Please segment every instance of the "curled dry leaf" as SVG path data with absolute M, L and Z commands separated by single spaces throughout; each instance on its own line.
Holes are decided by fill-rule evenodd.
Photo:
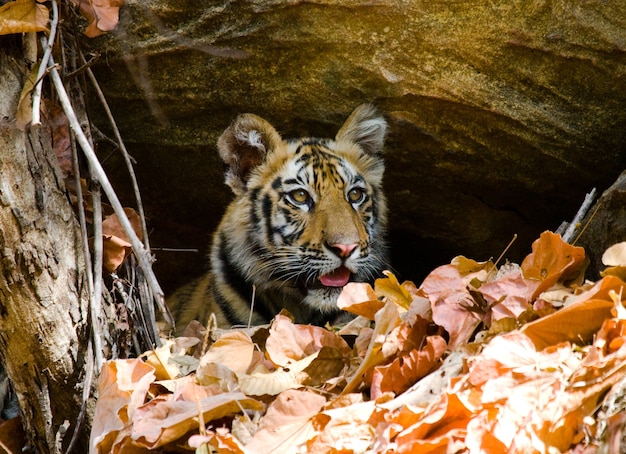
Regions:
M 602 263 L 607 266 L 626 266 L 626 242 L 621 242 L 611 246 L 603 253 L 602 258 Z
M 434 322 L 445 329 L 449 335 L 449 349 L 453 350 L 468 341 L 479 324 L 486 318 L 487 313 L 480 313 L 477 304 L 468 288 L 472 281 L 482 278 L 486 278 L 487 273 L 482 269 L 477 272 L 473 272 L 462 275 L 456 265 L 445 265 L 437 268 L 428 275 L 420 287 L 426 292 L 431 304 Z
M 337 306 L 341 309 L 368 319 L 373 320 L 376 313 L 384 304 L 383 300 L 378 299 L 378 296 L 369 284 L 365 283 L 348 283 L 343 289 L 338 299 Z
M 533 296 L 540 282 L 526 279 L 522 276 L 521 270 L 517 270 L 498 279 L 489 282 L 482 285 L 478 290 L 489 305 L 490 309 L 490 326 L 492 321 L 500 320 L 504 318 L 516 318 L 526 311 L 532 309 Z
M 616 276 L 623 280 L 626 280 L 626 242 L 621 242 L 609 247 L 604 253 L 602 257 L 602 263 L 608 267 L 600 273 L 603 276 L 610 276 L 608 275 Z
M 560 235 L 547 231 L 541 234 L 540 238 L 532 244 L 532 253 L 525 258 L 521 265 L 524 278 L 536 280 L 540 282 L 533 295 L 533 300 L 541 293 L 549 289 L 558 282 L 575 282 L 582 281 L 583 274 L 588 262 L 585 259 L 585 253 L 583 248 L 570 245 L 562 240 Z
M 342 393 L 343 394 L 351 393 L 359 387 L 365 377 L 373 367 L 379 364 L 385 360 L 385 355 L 383 348 L 387 335 L 391 333 L 401 322 L 398 307 L 394 302 L 387 301 L 382 309 L 377 312 L 375 319 L 376 324 L 371 336 L 367 351 L 358 368 L 352 374 Z
M 293 453 L 315 434 L 316 430 L 313 426 L 312 418 L 319 413 L 326 401 L 324 397 L 318 394 L 306 391 L 290 390 L 281 393 L 269 407 L 263 419 L 257 432 L 246 446 L 246 452 L 270 453 Z
M 550 345 L 554 345 L 565 341 L 577 343 L 587 343 L 599 329 L 604 321 L 611 316 L 611 311 L 614 306 L 611 291 L 619 292 L 626 286 L 624 282 L 617 278 L 610 276 L 604 278 L 583 294 L 572 298 L 570 303 L 560 310 L 525 325 L 521 329 L 535 344 L 537 348 L 543 348 Z
M 110 273 L 115 272 L 124 261 L 128 254 L 132 252 L 132 247 L 129 237 L 116 214 L 112 214 L 106 217 L 102 223 L 103 239 L 103 265 L 106 271 Z M 140 217 L 134 209 L 130 208 L 124 208 L 124 212 L 128 218 L 135 233 L 141 240 L 143 236 Z
M 79 8 L 80 13 L 90 22 L 85 31 L 85 35 L 91 38 L 94 38 L 114 29 L 119 20 L 119 8 L 125 4 L 124 0 L 93 0 L 89 1 L 71 0 L 74 5 Z
M 16 0 L 6 3 L 0 7 L 0 35 L 29 33 L 34 32 L 48 31 L 49 13 L 48 8 L 39 1 L 31 0 Z
M 201 412 L 204 421 L 211 421 L 220 419 L 230 415 L 237 414 L 244 410 L 254 410 L 258 411 L 262 409 L 261 403 L 241 393 L 221 393 L 193 400 L 180 400 L 155 398 L 136 410 L 131 434 L 119 443 L 120 449 L 132 449 L 132 447 L 142 447 L 153 449 L 164 446 L 179 439 L 190 431 L 198 429 L 198 417 Z
M 310 325 L 296 325 L 288 317 L 281 315 L 277 315 L 272 323 L 265 346 L 268 358 L 276 365 L 285 367 L 306 357 L 319 352 L 323 347 L 327 347 L 336 349 L 342 354 L 346 356 L 350 354 L 351 350 L 344 339 L 332 332 L 321 327 Z
M 24 84 L 21 91 L 16 114 L 16 126 L 20 131 L 24 131 L 26 127 L 32 120 L 32 91 L 33 91 L 37 81 L 37 76 L 39 67 L 39 63 L 34 63 L 28 75 L 25 79 Z
M 138 359 L 132 360 L 118 360 L 105 363 L 100 374 L 98 386 L 98 400 L 94 416 L 90 439 L 90 453 L 111 453 L 114 442 L 128 435 L 136 409 L 145 402 L 147 392 L 150 386 L 155 379 L 154 368 Z

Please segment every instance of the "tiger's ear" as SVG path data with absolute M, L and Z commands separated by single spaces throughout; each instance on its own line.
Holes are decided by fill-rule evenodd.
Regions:
M 228 167 L 226 174 L 226 182 L 237 196 L 245 192 L 248 179 L 252 170 L 263 162 L 268 152 L 276 148 L 282 141 L 281 137 L 271 124 L 262 118 L 252 114 L 243 114 L 238 116 L 222 134 L 217 143 L 219 154 Z
M 336 136 L 336 141 L 348 141 L 356 143 L 367 153 L 373 155 L 377 155 L 382 152 L 387 126 L 387 122 L 374 106 L 367 104 L 363 104 L 355 109 L 340 129 Z

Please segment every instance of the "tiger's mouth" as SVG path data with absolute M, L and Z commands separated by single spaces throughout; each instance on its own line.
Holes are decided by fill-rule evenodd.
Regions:
M 344 287 L 348 283 L 351 276 L 351 271 L 344 266 L 341 266 L 330 273 L 320 276 L 319 280 L 323 286 L 328 287 Z

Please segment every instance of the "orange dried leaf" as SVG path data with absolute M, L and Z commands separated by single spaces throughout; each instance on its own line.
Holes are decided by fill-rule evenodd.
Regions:
M 265 416 L 262 421 L 259 429 L 250 441 L 245 446 L 246 452 L 287 453 L 297 452 L 297 447 L 305 443 L 317 433 L 312 422 L 312 418 L 319 413 L 325 403 L 326 399 L 318 394 L 305 391 L 292 390 L 281 393 L 269 407 Z
M 128 242 L 114 235 L 103 235 L 103 265 L 106 271 L 110 273 L 114 273 L 124 261 L 126 257 L 132 250 L 132 245 Z
M 114 213 L 104 219 L 102 223 L 103 235 L 113 235 L 130 243 L 130 237 L 122 225 L 116 213 Z M 143 238 L 143 234 L 141 220 L 138 214 L 134 209 L 126 207 L 124 211 L 129 221 L 134 232 L 141 241 Z
M 320 351 L 323 346 L 337 349 L 347 356 L 350 355 L 351 349 L 341 337 L 332 332 L 321 327 L 310 325 L 296 325 L 287 317 L 279 314 L 275 318 L 271 326 L 269 336 L 266 341 L 265 345 L 268 358 L 275 364 L 281 366 L 286 366 Z
M 598 299 L 590 299 L 573 303 L 553 313 L 525 325 L 521 328 L 522 332 L 532 339 L 536 347 L 540 349 L 563 342 L 583 343 L 588 342 L 599 329 L 604 321 L 611 316 L 611 310 L 614 306 L 613 301 Z
M 377 295 L 369 284 L 363 283 L 348 283 L 343 289 L 337 301 L 337 306 L 341 309 L 357 315 L 360 315 L 370 320 L 374 320 L 375 315 L 378 310 L 383 307 L 384 303 L 382 300 L 379 300 Z
M 575 280 L 581 277 L 586 265 L 584 248 L 573 246 L 563 241 L 560 235 L 547 231 L 541 234 L 540 238 L 532 244 L 532 253 L 525 258 L 521 265 L 522 271 L 525 278 L 541 281 L 541 283 L 534 292 L 533 299 L 537 297 L 540 293 L 548 289 L 558 282 Z
M 366 354 L 358 368 L 354 372 L 343 390 L 342 394 L 352 393 L 362 382 L 364 378 L 373 367 L 381 363 L 386 358 L 383 348 L 388 335 L 401 323 L 398 307 L 393 302 L 387 301 L 384 307 L 376 314 L 375 321 L 375 327 L 370 339 Z
M 375 290 L 376 294 L 383 297 L 397 305 L 401 310 L 408 310 L 409 307 L 413 299 L 408 287 L 400 284 L 394 274 L 388 271 L 383 272 L 388 277 L 376 279 L 375 284 Z
M 90 452 L 103 453 L 112 452 L 112 447 L 116 440 L 130 434 L 130 424 L 137 408 L 144 403 L 148 389 L 155 379 L 154 368 L 138 359 L 110 361 L 104 364 L 99 379 L 98 388 L 99 390 L 90 439 Z
M 426 375 L 438 366 L 441 358 L 446 351 L 447 345 L 444 339 L 439 336 L 427 336 L 425 345 L 419 349 L 413 349 L 397 357 L 389 364 L 382 366 L 376 366 L 373 374 L 371 390 L 371 398 L 375 399 L 387 392 L 392 392 L 397 395 L 405 391 L 418 380 Z
M 524 312 L 533 308 L 532 307 L 533 296 L 539 283 L 522 277 L 521 271 L 515 271 L 506 275 L 499 279 L 483 284 L 478 290 L 482 295 L 491 308 L 491 321 L 499 320 L 505 318 L 516 318 Z
M 482 320 L 482 315 L 471 309 L 475 307 L 476 303 L 469 291 L 466 279 L 472 275 L 462 276 L 455 265 L 445 265 L 437 268 L 428 275 L 420 287 L 425 291 L 431 303 L 433 321 L 447 331 L 450 336 L 449 349 L 453 350 L 460 345 L 466 343 Z
M 458 439 L 463 439 L 465 435 L 465 429 L 473 413 L 452 393 L 445 393 L 440 396 L 439 400 L 433 403 L 420 417 L 419 421 L 404 429 L 396 438 L 398 448 L 397 452 L 441 453 L 449 452 L 445 449 Z
M 0 6 L 0 35 L 28 33 L 33 32 L 48 31 L 49 12 L 47 7 L 33 0 L 16 0 Z
M 111 273 L 115 272 L 124 261 L 127 256 L 132 250 L 132 244 L 116 213 L 106 217 L 102 223 L 103 239 L 103 263 L 105 270 Z M 135 210 L 131 208 L 123 208 L 129 220 L 134 231 L 140 240 L 142 239 L 141 219 Z
M 85 31 L 85 35 L 91 38 L 99 36 L 114 29 L 119 20 L 119 8 L 125 3 L 124 0 L 92 0 L 88 2 L 77 0 L 71 0 L 73 4 L 79 8 L 81 14 L 88 19 L 89 24 Z
M 222 393 L 191 401 L 168 399 L 154 399 L 137 409 L 134 416 L 131 439 L 125 441 L 124 447 L 137 446 L 152 449 L 164 446 L 179 439 L 190 431 L 198 429 L 198 414 L 202 413 L 204 422 L 218 420 L 229 415 L 237 414 L 244 410 L 261 410 L 263 407 L 261 403 L 240 393 Z

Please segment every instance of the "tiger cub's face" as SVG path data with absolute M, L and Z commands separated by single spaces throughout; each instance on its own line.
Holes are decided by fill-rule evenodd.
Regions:
M 218 143 L 221 156 L 229 166 L 227 181 L 237 196 L 229 208 L 220 230 L 228 226 L 235 241 L 229 241 L 231 251 L 220 254 L 250 283 L 255 284 L 259 292 L 266 292 L 299 318 L 307 318 L 307 311 L 332 312 L 336 310 L 336 300 L 343 286 L 350 281 L 370 280 L 378 275 L 385 265 L 386 248 L 383 236 L 386 222 L 386 204 L 382 189 L 384 165 L 381 154 L 386 128 L 386 121 L 370 105 L 363 105 L 355 110 L 339 131 L 335 139 L 305 139 L 284 141 L 269 123 L 257 116 L 246 114 L 238 117 L 224 133 Z

